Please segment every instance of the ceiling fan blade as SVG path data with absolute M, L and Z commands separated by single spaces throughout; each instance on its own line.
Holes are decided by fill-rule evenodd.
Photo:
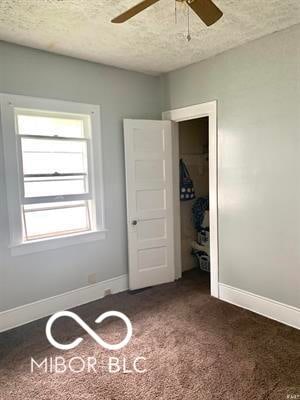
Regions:
M 206 25 L 209 26 L 213 24 L 217 21 L 222 17 L 223 13 L 211 0 L 188 0 L 187 3 Z
M 128 10 L 112 20 L 111 22 L 114 23 L 122 23 L 126 21 L 142 11 L 159 1 L 160 0 L 145 0 L 141 2 Z

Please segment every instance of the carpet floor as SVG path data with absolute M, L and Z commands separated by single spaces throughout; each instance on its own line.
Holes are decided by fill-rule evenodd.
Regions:
M 62 343 L 67 343 L 80 336 L 84 339 L 76 349 L 66 351 L 58 350 L 50 345 L 45 336 L 45 326 L 47 319 L 40 320 L 0 335 L 0 400 L 69 400 L 203 400 L 217 399 L 228 400 L 242 399 L 249 400 L 282 400 L 300 397 L 300 334 L 297 330 L 210 297 L 207 276 L 193 270 L 177 282 L 152 288 L 132 294 L 125 292 L 79 307 L 73 310 L 106 341 L 119 342 L 126 332 L 123 322 L 117 319 L 108 319 L 97 326 L 94 321 L 102 313 L 109 310 L 123 311 L 131 320 L 133 327 L 133 337 L 127 346 L 118 351 L 103 350 L 72 318 L 62 318 L 57 320 L 53 329 L 53 336 Z M 84 361 L 93 356 L 97 361 L 97 370 L 88 372 L 87 367 L 81 372 L 75 373 L 68 369 L 63 373 L 52 373 L 36 366 L 31 373 L 31 357 L 38 362 L 53 360 L 58 356 L 63 356 L 67 366 L 72 357 L 82 357 L 71 361 L 73 370 L 80 370 Z M 136 365 L 148 371 L 141 373 L 109 373 L 108 362 L 110 356 L 117 357 L 120 363 L 125 359 L 127 369 L 132 369 L 135 357 L 146 357 Z

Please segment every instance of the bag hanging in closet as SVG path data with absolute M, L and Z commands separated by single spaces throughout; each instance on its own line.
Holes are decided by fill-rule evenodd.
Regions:
M 182 201 L 186 201 L 191 200 L 195 198 L 195 194 L 193 182 L 190 176 L 187 168 L 185 164 L 181 158 L 180 160 L 180 200 Z

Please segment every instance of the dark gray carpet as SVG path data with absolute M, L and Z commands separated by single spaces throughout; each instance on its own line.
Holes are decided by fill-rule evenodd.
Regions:
M 125 331 L 121 321 L 110 319 L 98 326 L 93 322 L 103 311 L 116 310 L 124 312 L 132 320 L 134 332 L 131 342 L 123 350 L 113 353 L 103 349 L 75 323 L 69 319 L 58 320 L 53 333 L 58 340 L 66 342 L 79 336 L 85 338 L 78 348 L 65 352 L 57 350 L 47 342 L 44 331 L 47 318 L 0 335 L 0 398 L 4 400 L 58 400 L 62 399 L 107 400 L 153 400 L 157 399 L 180 400 L 222 399 L 235 400 L 285 400 L 290 395 L 300 395 L 300 338 L 299 331 L 210 297 L 207 277 L 194 270 L 178 282 L 153 288 L 134 294 L 122 293 L 79 307 L 75 311 L 107 341 L 119 341 Z M 40 361 L 47 357 L 53 357 L 61 355 L 68 360 L 77 355 L 84 358 L 95 356 L 99 362 L 97 374 L 92 372 L 53 374 L 40 371 L 30 372 L 30 357 Z M 106 368 L 107 359 L 110 355 L 127 358 L 130 362 L 138 355 L 148 358 L 143 365 L 148 371 L 144 374 L 131 373 L 125 374 L 109 374 Z

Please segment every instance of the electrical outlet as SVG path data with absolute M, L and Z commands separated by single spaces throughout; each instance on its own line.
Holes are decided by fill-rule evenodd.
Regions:
M 88 277 L 88 282 L 89 284 L 93 284 L 97 283 L 97 277 L 96 273 L 91 273 L 93 274 L 89 274 Z
M 110 288 L 106 289 L 104 291 L 104 297 L 112 294 L 112 292 Z

